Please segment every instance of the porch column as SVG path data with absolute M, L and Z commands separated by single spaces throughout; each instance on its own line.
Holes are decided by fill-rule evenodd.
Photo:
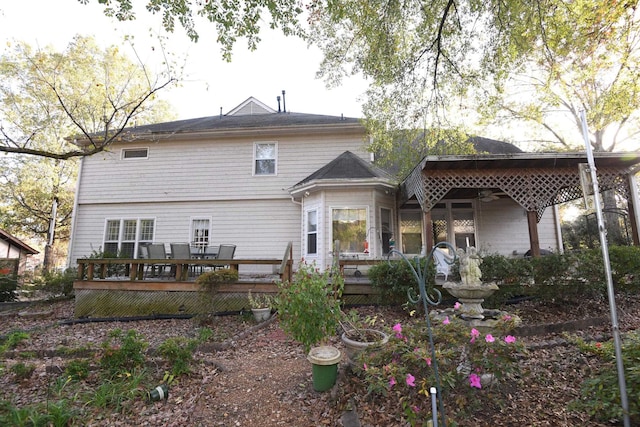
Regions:
M 431 210 L 423 212 L 423 230 L 425 238 L 424 238 L 426 253 L 428 254 L 434 248 L 433 229 Z
M 629 198 L 627 201 L 632 238 L 633 245 L 640 246 L 640 233 L 638 226 L 640 223 L 640 204 L 638 196 L 638 186 L 634 174 L 628 174 L 629 190 Z
M 540 248 L 538 231 L 537 224 L 537 211 L 527 211 L 527 217 L 530 242 L 531 255 L 535 257 L 540 256 Z

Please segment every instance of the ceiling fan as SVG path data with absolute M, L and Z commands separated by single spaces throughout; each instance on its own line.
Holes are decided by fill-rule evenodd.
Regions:
M 500 199 L 500 196 L 506 195 L 506 194 L 502 192 L 498 192 L 490 189 L 486 189 L 484 190 L 480 190 L 478 194 L 478 197 L 480 201 L 485 202 L 489 202 Z

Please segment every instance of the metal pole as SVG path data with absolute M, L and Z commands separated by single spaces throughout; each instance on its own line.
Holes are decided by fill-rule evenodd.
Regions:
M 432 413 L 432 417 L 433 427 L 438 427 L 438 423 L 437 406 L 436 397 L 437 391 L 436 387 L 431 387 L 430 390 L 431 397 Z
M 586 114 L 584 110 L 581 113 L 582 128 L 593 189 L 593 194 L 600 239 L 607 283 L 607 289 L 614 342 L 618 378 L 623 414 L 623 419 L 624 427 L 630 427 L 629 409 L 627 396 L 624 366 L 622 358 L 622 353 L 615 299 L 606 234 L 599 197 L 599 191 L 595 163 L 591 146 L 589 140 L 586 119 Z

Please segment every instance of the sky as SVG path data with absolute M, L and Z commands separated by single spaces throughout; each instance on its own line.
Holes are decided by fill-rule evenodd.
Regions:
M 349 78 L 339 88 L 327 89 L 324 82 L 315 77 L 322 58 L 321 52 L 315 47 L 308 48 L 306 42 L 293 37 L 286 37 L 277 32 L 268 30 L 261 32 L 262 41 L 255 52 L 249 52 L 244 41 L 240 39 L 235 47 L 231 64 L 222 60 L 219 46 L 215 42 L 214 24 L 200 22 L 197 28 L 201 39 L 196 43 L 191 42 L 177 23 L 175 33 L 164 33 L 161 26 L 161 17 L 141 10 L 133 23 L 123 23 L 104 16 L 102 7 L 94 0 L 84 6 L 77 0 L 0 0 L 0 40 L 4 50 L 9 42 L 24 41 L 35 47 L 51 45 L 62 51 L 77 33 L 85 36 L 92 35 L 104 46 L 121 43 L 125 35 L 134 35 L 137 53 L 145 63 L 160 64 L 160 49 L 151 49 L 152 45 L 158 46 L 157 39 L 149 34 L 164 34 L 169 37 L 167 51 L 179 58 L 178 63 L 185 64 L 181 85 L 159 95 L 171 104 L 179 120 L 220 114 L 220 107 L 226 113 L 251 96 L 277 110 L 277 97 L 285 90 L 287 111 L 353 117 L 362 117 L 361 100 L 366 88 L 366 82 L 359 78 Z M 133 59 L 134 51 L 127 47 L 124 51 Z

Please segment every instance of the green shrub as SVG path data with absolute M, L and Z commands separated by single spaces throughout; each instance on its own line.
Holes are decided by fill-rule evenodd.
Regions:
M 21 331 L 16 331 L 11 333 L 4 338 L 2 343 L 0 346 L 0 355 L 4 354 L 8 350 L 15 349 L 19 343 L 30 338 L 30 336 L 27 332 Z
M 21 380 L 27 379 L 31 377 L 31 376 L 35 370 L 35 365 L 31 364 L 25 364 L 22 362 L 18 362 L 9 369 L 15 375 L 16 379 Z
M 37 289 L 45 291 L 52 294 L 54 296 L 61 296 L 68 297 L 73 295 L 73 283 L 77 277 L 77 269 L 73 268 L 69 268 L 62 272 L 56 271 L 45 273 L 40 277 L 34 280 L 34 283 Z
M 109 338 L 102 344 L 103 353 L 100 359 L 100 367 L 105 370 L 105 374 L 107 378 L 112 378 L 129 373 L 135 369 L 143 367 L 145 362 L 145 351 L 148 345 L 135 330 L 129 330 L 125 335 L 120 329 L 116 329 L 109 334 Z
M 221 284 L 234 283 L 238 281 L 238 271 L 234 269 L 228 269 L 219 269 L 206 272 L 197 277 L 195 283 L 205 292 L 211 294 L 215 294 Z
M 184 374 L 188 374 L 190 371 L 190 366 L 193 359 L 193 353 L 198 344 L 198 340 L 190 340 L 184 337 L 175 337 L 165 340 L 158 348 L 158 352 L 171 366 L 171 374 L 178 376 Z
M 636 246 L 611 246 L 609 249 L 609 255 L 610 259 L 613 282 L 617 285 L 617 289 L 629 292 L 637 292 L 640 288 L 640 247 Z
M 591 343 L 587 343 L 580 338 L 575 338 L 575 342 L 584 354 L 597 358 L 597 363 L 589 363 L 596 368 L 596 375 L 584 380 L 581 389 L 581 398 L 571 403 L 573 408 L 586 412 L 597 420 L 608 423 L 616 421 L 620 422 L 623 418 L 614 345 L 613 341 Z M 640 332 L 637 331 L 626 336 L 622 346 L 622 356 L 625 372 L 625 378 L 631 425 L 640 425 L 640 370 L 638 366 L 640 359 Z
M 17 298 L 17 286 L 18 282 L 17 278 L 15 274 L 0 274 L 0 302 L 6 302 L 15 301 Z
M 407 293 L 410 288 L 414 296 L 418 291 L 418 285 L 410 266 L 403 260 L 392 260 L 377 264 L 369 269 L 368 273 L 372 286 L 379 291 L 379 302 L 387 304 L 400 304 L 407 301 Z M 434 284 L 435 268 L 433 262 L 430 262 L 427 273 L 427 284 L 431 286 Z M 420 259 L 418 268 L 423 269 L 425 260 Z M 413 260 L 414 267 L 415 269 L 415 260 Z
M 280 325 L 284 331 L 297 341 L 304 345 L 305 351 L 308 352 L 312 346 L 322 341 L 336 332 L 341 316 L 340 300 L 344 286 L 344 280 L 338 271 L 319 273 L 314 265 L 300 264 L 300 265 L 291 282 L 285 282 L 279 283 L 279 294 L 276 299 L 276 305 L 280 318 Z
M 65 368 L 65 374 L 69 377 L 75 380 L 82 380 L 87 378 L 89 374 L 89 362 L 86 360 L 72 360 L 68 362 Z

